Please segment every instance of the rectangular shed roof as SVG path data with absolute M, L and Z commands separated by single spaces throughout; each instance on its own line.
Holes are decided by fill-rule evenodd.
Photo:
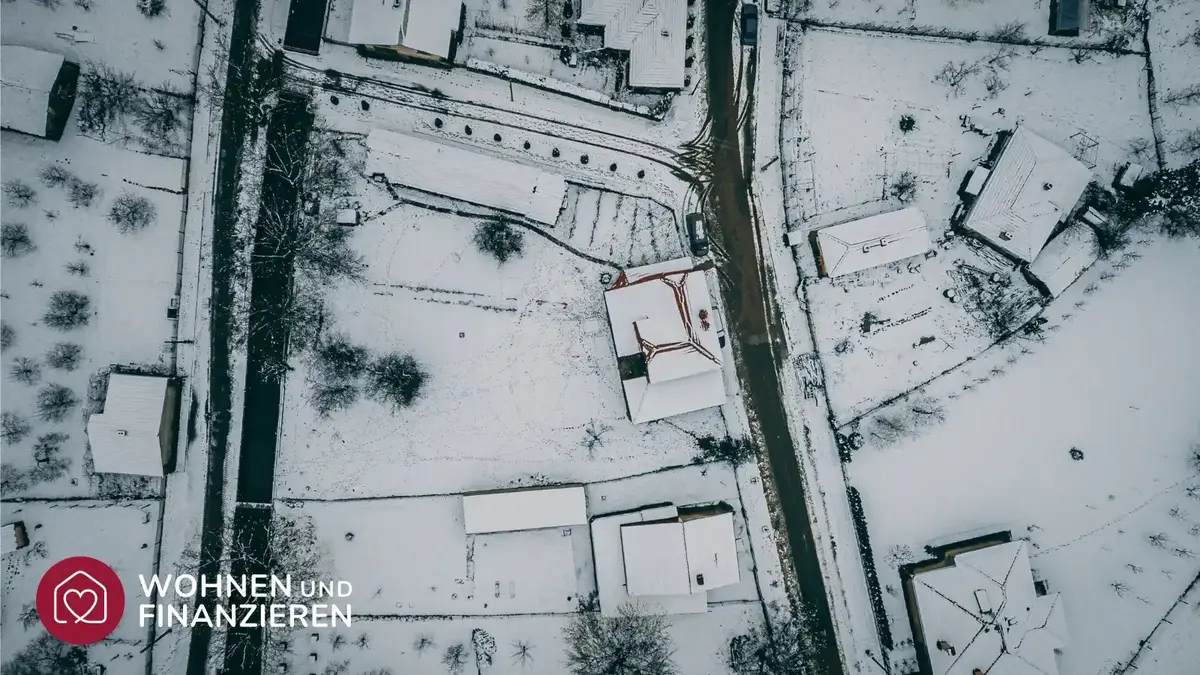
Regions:
M 553 226 L 556 222 L 566 194 L 565 178 L 534 167 L 420 136 L 375 129 L 368 134 L 367 176 L 384 175 L 389 183 L 408 186 L 419 190 L 523 216 L 539 223 Z
M 86 430 L 93 457 L 94 471 L 101 473 L 117 473 L 154 476 L 164 476 L 162 438 L 164 415 L 169 379 L 165 377 L 135 375 L 111 374 L 109 378 L 103 413 L 93 414 L 88 420 Z
M 931 249 L 931 240 L 923 212 L 916 208 L 910 207 L 824 228 L 817 232 L 817 239 L 824 271 L 830 277 L 841 276 L 923 254 Z
M 1044 288 L 1053 297 L 1057 297 L 1073 283 L 1100 257 L 1095 232 L 1084 223 L 1075 223 L 1057 236 L 1041 251 L 1033 263 L 1029 266 L 1028 271 Z
M 4 45 L 0 50 L 0 79 L 2 83 L 0 114 L 0 126 L 36 136 L 46 135 L 51 92 L 65 60 L 63 56 L 28 47 L 13 45 Z
M 542 487 L 463 494 L 464 523 L 467 535 L 576 526 L 588 523 L 584 486 Z

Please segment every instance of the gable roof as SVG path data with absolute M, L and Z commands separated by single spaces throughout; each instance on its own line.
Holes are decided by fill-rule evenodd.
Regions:
M 113 374 L 109 378 L 103 413 L 93 414 L 88 420 L 86 430 L 93 457 L 94 471 L 102 473 L 118 473 L 153 476 L 164 476 L 161 433 L 168 382 L 167 377 Z
M 1032 262 L 1055 228 L 1072 210 L 1092 177 L 1090 169 L 1066 151 L 1019 125 L 1007 141 L 979 196 L 972 205 L 963 224 L 997 248 L 1024 262 Z
M 464 494 L 462 500 L 465 530 L 468 535 L 565 527 L 587 524 L 586 498 L 584 487 L 580 485 L 569 486 L 541 487 L 492 491 Z
M 605 297 L 617 357 L 640 356 L 645 362 L 646 374 L 622 380 L 631 419 L 637 424 L 722 404 L 725 399 L 723 363 L 712 302 L 703 271 L 694 269 L 690 257 L 623 271 Z
M 629 86 L 643 88 L 682 88 L 685 76 L 686 0 L 583 0 L 578 24 L 603 26 L 605 47 L 630 51 Z
M 401 45 L 414 50 L 448 59 L 453 33 L 458 29 L 462 3 L 452 0 L 404 0 L 398 4 L 392 0 L 353 0 L 347 41 L 352 44 L 391 46 Z
M 958 554 L 949 566 L 915 574 L 911 580 L 916 609 L 933 675 L 971 675 L 975 670 L 1000 675 L 1058 675 L 1055 652 L 1066 645 L 1067 632 L 1060 594 L 1038 596 L 1034 588 L 1026 541 L 1015 541 Z
M 709 590 L 738 583 L 740 576 L 732 512 L 723 512 L 699 517 L 679 518 L 654 522 L 635 522 L 621 525 L 621 538 L 627 591 L 630 596 L 662 596 L 702 594 Z
M 46 135 L 51 92 L 65 60 L 63 56 L 28 47 L 13 45 L 3 45 L 0 49 L 0 79 L 2 86 L 0 93 L 4 105 L 0 106 L 0 126 L 33 135 L 42 136 Z
M 825 273 L 831 278 L 882 265 L 926 253 L 932 246 L 929 232 L 923 212 L 916 208 L 910 207 L 824 228 L 817 232 L 818 244 Z
M 1029 273 L 1042 284 L 1052 297 L 1056 297 L 1077 280 L 1081 274 L 1099 259 L 1099 251 L 1096 236 L 1092 228 L 1083 223 L 1075 223 L 1051 240 L 1028 268 Z

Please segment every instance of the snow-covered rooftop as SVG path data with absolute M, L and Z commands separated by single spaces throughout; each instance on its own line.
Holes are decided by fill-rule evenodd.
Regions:
M 1070 212 L 1093 176 L 1089 168 L 1066 151 L 1019 125 L 1007 141 L 979 196 L 971 207 L 964 222 L 965 227 L 977 233 L 996 247 L 1023 261 L 1033 261 L 1055 228 Z
M 566 194 L 566 183 L 563 178 L 533 167 L 418 136 L 376 129 L 368 134 L 367 176 L 384 175 L 391 184 L 402 184 L 420 190 L 520 215 L 551 227 L 556 222 Z
M 584 486 L 565 486 L 561 487 L 539 487 L 465 494 L 462 499 L 465 529 L 467 535 L 564 527 L 587 524 L 586 498 Z
M 46 134 L 51 92 L 65 60 L 63 56 L 23 46 L 3 45 L 0 49 L 0 79 L 2 83 L 2 104 L 0 108 L 0 126 L 33 135 L 42 136 Z
M 649 602 L 667 614 L 703 613 L 707 608 L 707 591 L 738 583 L 740 575 L 732 513 L 727 511 L 707 511 L 701 514 L 681 516 L 677 507 L 669 504 L 594 518 L 591 528 L 598 591 L 602 616 L 613 616 L 623 604 L 630 602 Z
M 981 671 L 992 675 L 1058 675 L 1055 650 L 1061 650 L 1068 638 L 1062 602 L 1059 593 L 1038 596 L 1034 587 L 1026 541 L 1015 541 L 954 555 L 950 566 L 915 574 L 911 581 L 916 608 L 916 623 L 920 626 L 933 675 L 973 675 Z
M 93 457 L 94 471 L 101 473 L 120 473 L 153 476 L 164 476 L 161 434 L 169 431 L 162 428 L 169 380 L 165 377 L 110 374 L 103 413 L 93 414 L 87 421 L 87 434 Z
M 604 294 L 617 357 L 640 356 L 645 362 L 645 372 L 622 380 L 630 416 L 636 424 L 723 404 L 725 399 L 722 359 L 711 298 L 703 271 L 695 269 L 690 259 L 686 258 L 625 270 L 612 288 Z
M 401 45 L 408 48 L 445 59 L 449 56 L 453 32 L 458 29 L 462 3 L 448 0 L 354 0 L 353 4 L 347 41 L 352 44 L 392 46 Z
M 910 207 L 824 228 L 816 232 L 823 270 L 828 277 L 835 277 L 852 273 L 926 253 L 932 246 L 924 214 L 919 209 Z
M 604 45 L 608 48 L 630 51 L 629 82 L 631 87 L 675 89 L 683 87 L 685 75 L 685 49 L 687 5 L 685 0 L 583 0 L 578 24 L 604 26 Z
M 1058 296 L 1098 259 L 1099 251 L 1095 233 L 1092 228 L 1083 223 L 1076 223 L 1051 240 L 1028 268 L 1029 273 L 1054 297 Z

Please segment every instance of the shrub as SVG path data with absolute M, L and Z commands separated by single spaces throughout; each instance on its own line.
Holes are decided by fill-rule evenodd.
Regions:
M 29 206 L 37 201 L 37 193 L 32 187 L 22 181 L 14 179 L 3 183 L 3 190 L 8 206 L 15 208 L 24 208 Z
M 451 675 L 461 675 L 465 666 L 467 658 L 467 651 L 465 646 L 462 642 L 449 645 L 443 654 L 442 661 Z
M 310 394 L 310 402 L 321 417 L 328 417 L 331 413 L 348 408 L 356 402 L 360 394 L 360 390 L 357 385 L 350 383 L 315 383 Z
M 392 353 L 380 357 L 372 366 L 368 376 L 367 393 L 381 403 L 389 403 L 396 409 L 409 406 L 418 397 L 428 375 L 411 355 Z
M 35 4 L 52 10 L 56 10 L 61 4 L 61 0 L 33 0 Z
M 357 379 L 365 372 L 370 364 L 371 354 L 364 346 L 351 344 L 344 336 L 336 335 L 327 340 L 315 353 L 314 366 L 315 373 L 324 382 L 349 382 Z
M 902 132 L 906 134 L 916 129 L 916 121 L 914 116 L 910 114 L 904 114 L 900 117 L 899 127 Z
M 10 411 L 5 411 L 0 414 L 0 436 L 4 441 L 6 445 L 11 445 L 20 443 L 30 432 L 31 428 L 25 418 Z
M 478 225 L 474 237 L 474 241 L 480 251 L 491 254 L 502 264 L 514 256 L 520 256 L 523 251 L 523 233 L 515 229 L 506 221 L 502 219 L 486 220 Z
M 27 225 L 22 223 L 5 223 L 0 228 L 0 254 L 5 258 L 18 258 L 28 254 L 37 249 L 29 234 L 29 229 Z
M 85 277 L 89 275 L 90 271 L 90 267 L 85 260 L 78 260 L 66 264 L 65 267 L 69 274 Z
M 43 167 L 39 173 L 39 178 L 45 187 L 60 187 L 75 179 L 74 174 L 58 164 L 48 164 Z
M 697 463 L 725 461 L 735 467 L 755 459 L 755 452 L 753 447 L 747 439 L 733 439 L 727 436 L 721 439 L 711 436 L 705 436 L 697 439 L 697 445 L 701 452 L 693 459 Z
M 77 369 L 81 359 L 82 352 L 82 348 L 79 344 L 59 342 L 53 345 L 47 352 L 45 357 L 47 365 L 51 368 L 59 370 L 69 371 L 73 371 Z
M 67 331 L 88 325 L 90 317 L 90 298 L 82 293 L 66 290 L 58 290 L 51 296 L 50 305 L 43 317 L 43 321 L 50 328 L 61 331 Z
M 73 179 L 67 184 L 68 200 L 75 208 L 86 208 L 91 206 L 100 193 L 98 184 L 84 181 L 77 179 Z
M 42 462 L 52 460 L 60 452 L 62 444 L 69 439 L 69 435 L 57 432 L 39 435 L 33 447 L 33 453 L 34 457 L 38 462 Z
M 902 203 L 909 203 L 915 198 L 917 191 L 917 179 L 916 174 L 911 171 L 903 171 L 890 186 L 890 195 Z
M 13 655 L 4 666 L 3 675 L 84 675 L 94 672 L 89 662 L 87 648 L 70 645 L 61 641 L 47 633 L 42 633 L 21 651 Z
M 148 18 L 154 18 L 162 15 L 165 10 L 165 0 L 137 0 L 137 7 L 140 12 Z
M 15 331 L 8 322 L 0 322 L 0 349 L 6 349 L 15 343 L 16 336 Z
M 116 198 L 111 205 L 108 216 L 109 221 L 115 225 L 121 233 L 126 234 L 138 231 L 152 225 L 156 218 L 156 210 L 152 203 L 146 198 L 137 196 L 130 193 L 124 193 Z
M 725 664 L 729 670 L 737 675 L 804 675 L 809 672 L 809 660 L 804 651 L 805 640 L 799 624 L 795 619 L 783 619 L 761 629 L 753 627 L 745 634 L 737 635 L 730 640 Z
M 170 83 L 164 83 L 160 88 L 152 90 L 143 96 L 141 104 L 135 112 L 135 118 L 139 127 L 147 136 L 158 144 L 171 144 L 174 140 L 174 135 L 186 118 L 186 99 Z
M 637 604 L 627 603 L 619 607 L 617 617 L 602 617 L 596 612 L 583 612 L 575 615 L 563 630 L 564 636 L 567 668 L 576 675 L 673 675 L 679 671 L 672 661 L 673 647 L 665 615 L 648 612 Z
M 25 357 L 17 357 L 10 366 L 9 371 L 10 377 L 14 380 L 28 385 L 32 385 L 39 381 L 41 376 L 41 366 L 36 359 Z
M 47 384 L 38 394 L 36 398 L 36 407 L 39 419 L 45 422 L 60 422 L 80 403 L 79 398 L 68 388 L 58 384 Z

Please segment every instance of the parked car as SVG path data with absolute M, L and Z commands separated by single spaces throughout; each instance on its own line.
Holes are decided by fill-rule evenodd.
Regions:
M 757 4 L 743 4 L 741 15 L 741 44 L 744 46 L 756 46 L 757 42 L 758 19 L 759 19 Z
M 704 219 L 702 213 L 690 213 L 685 218 L 691 250 L 694 256 L 706 256 L 709 252 L 709 240 L 707 236 Z

